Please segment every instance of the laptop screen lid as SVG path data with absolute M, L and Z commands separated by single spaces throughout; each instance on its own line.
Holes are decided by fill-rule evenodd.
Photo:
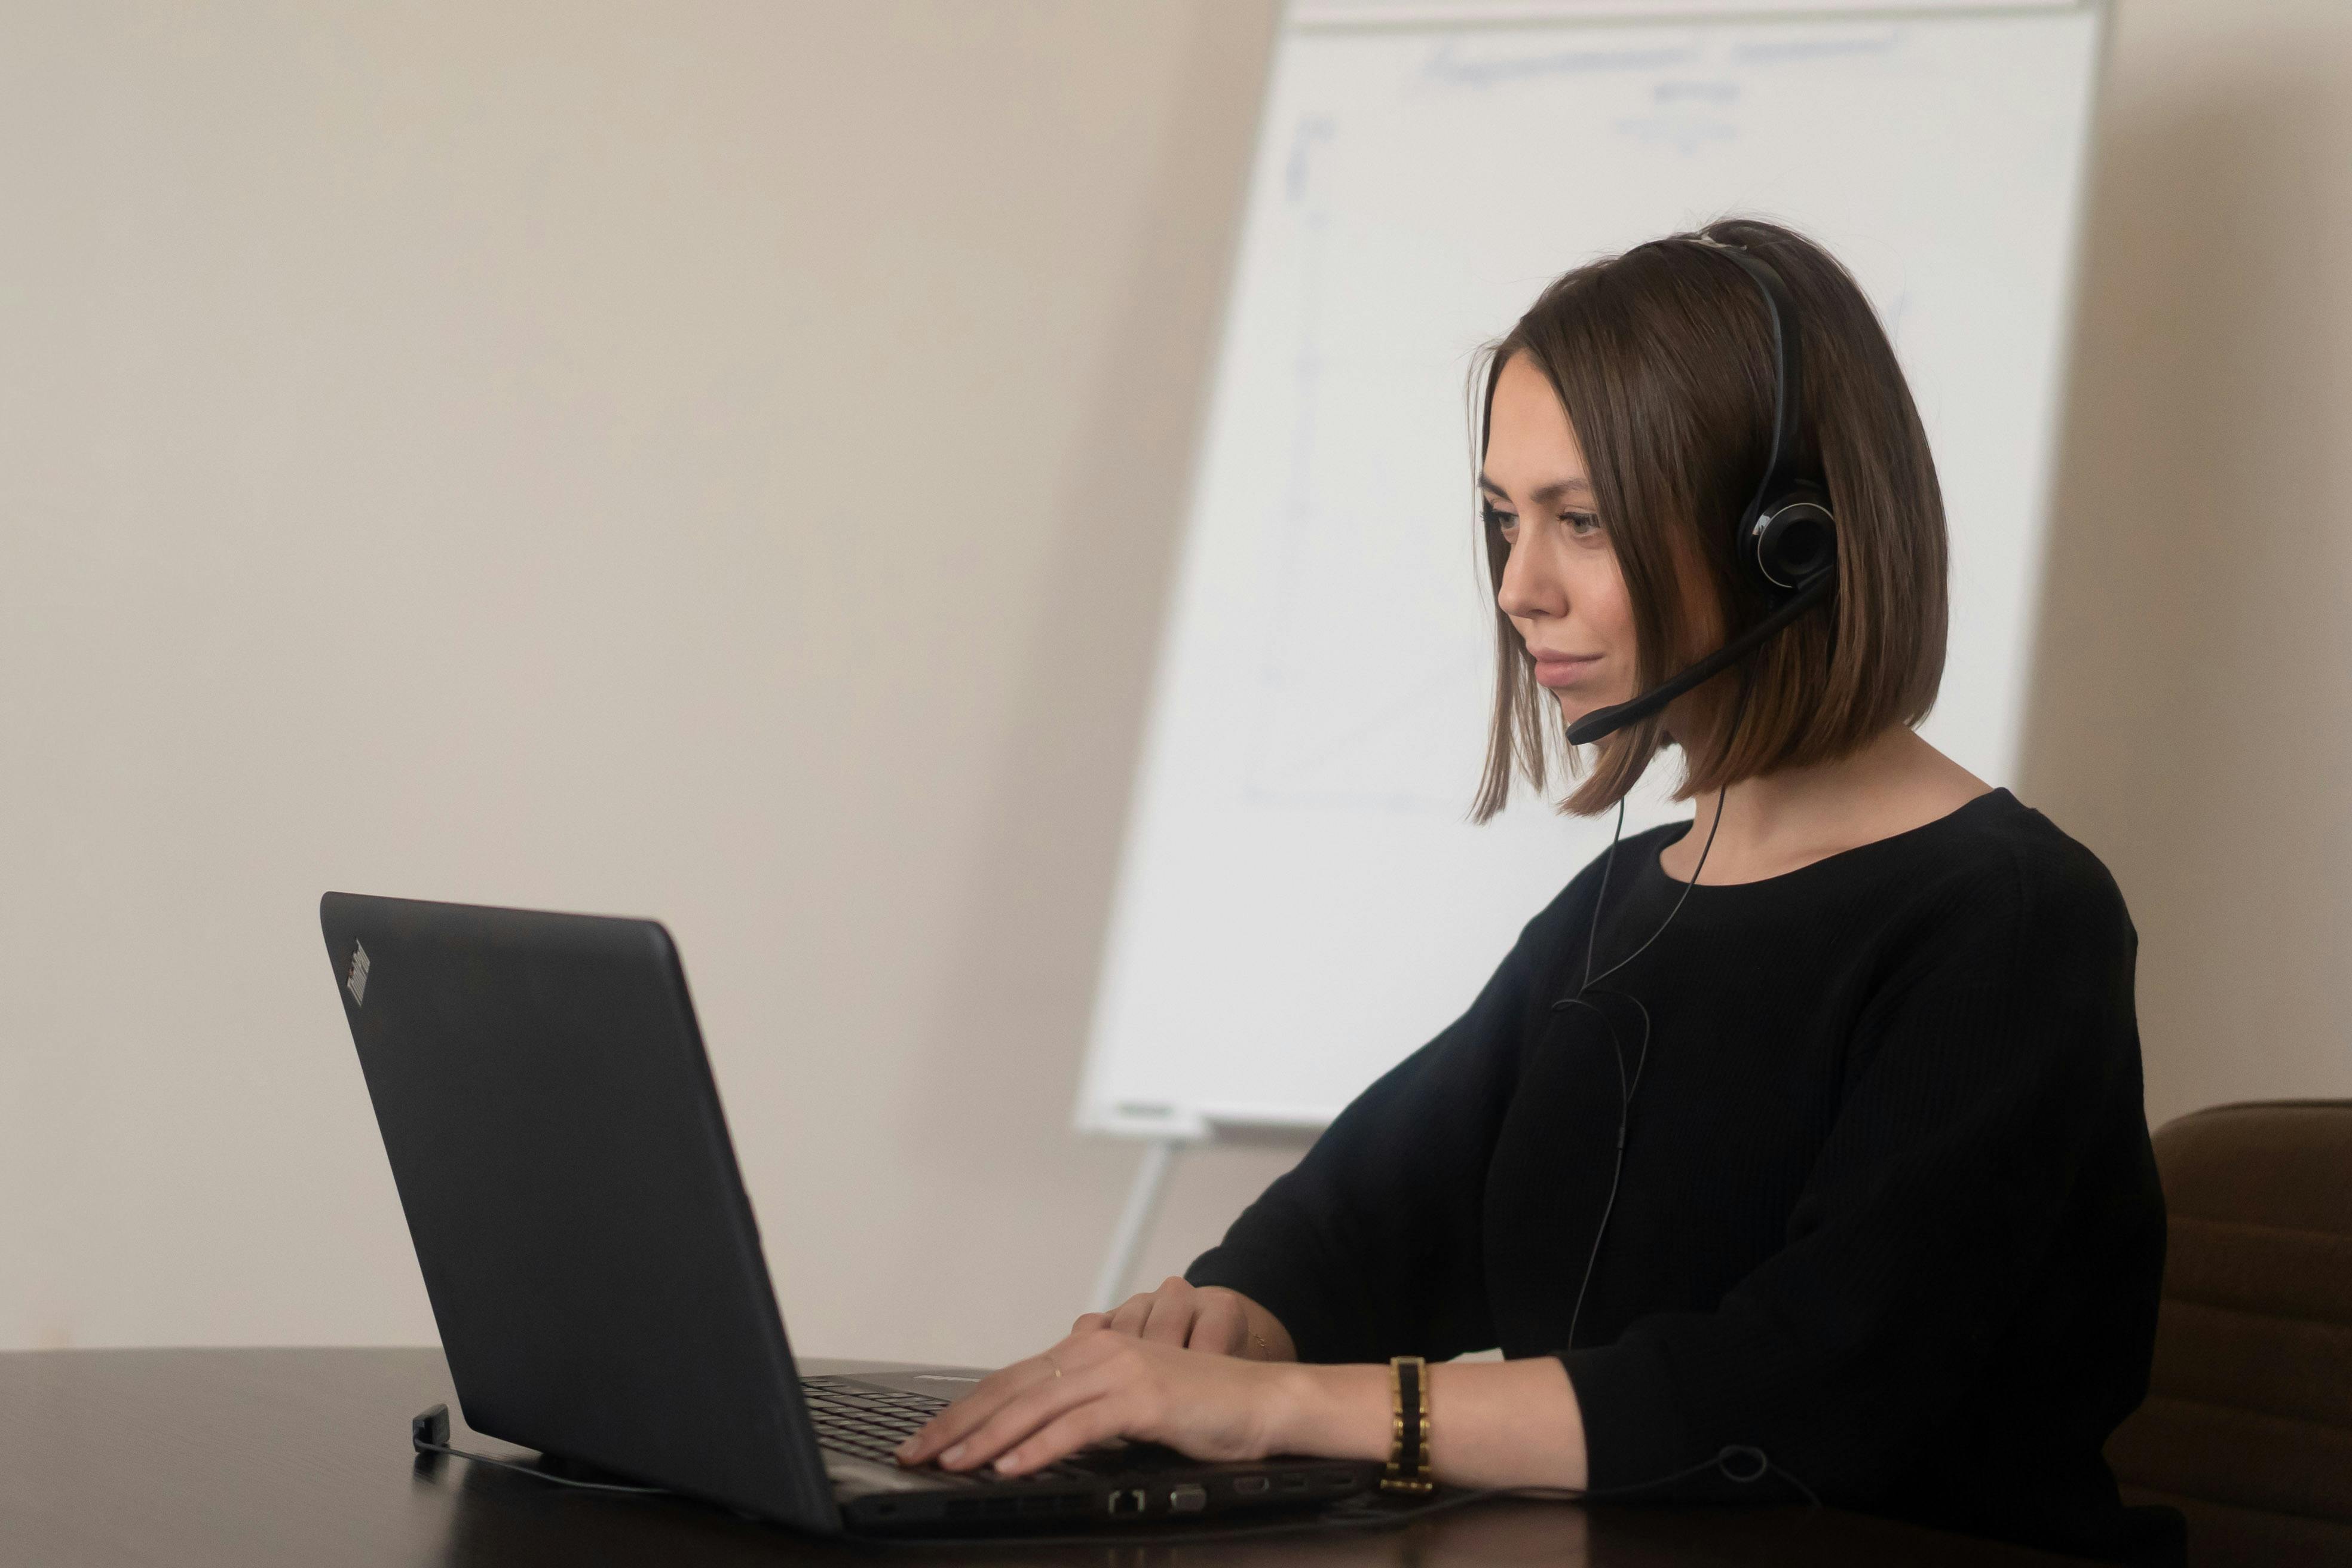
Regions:
M 674 944 L 659 922 L 327 893 L 320 901 L 321 928 L 465 1420 L 476 1431 L 813 1530 L 837 1533 L 843 1521 L 802 1405 L 800 1385 Z

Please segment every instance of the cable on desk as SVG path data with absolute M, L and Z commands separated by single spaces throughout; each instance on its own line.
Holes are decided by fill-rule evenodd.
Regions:
M 412 1446 L 417 1452 L 461 1458 L 478 1464 L 499 1467 L 555 1484 L 588 1490 L 642 1495 L 657 1494 L 673 1495 L 668 1489 L 653 1486 L 589 1481 L 562 1476 L 538 1467 L 453 1447 L 447 1442 L 451 1428 L 446 1405 L 436 1405 L 412 1418 Z

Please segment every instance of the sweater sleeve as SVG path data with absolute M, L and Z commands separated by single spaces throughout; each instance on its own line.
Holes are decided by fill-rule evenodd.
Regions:
M 1582 1409 L 1592 1489 L 1638 1487 L 1647 1498 L 1791 1497 L 1781 1482 L 1745 1487 L 1711 1469 L 1651 1489 L 1645 1483 L 1709 1461 L 1727 1445 L 1751 1446 L 1828 1500 L 1866 1500 L 1892 1484 L 1974 1384 L 1997 1373 L 2003 1331 L 2020 1319 L 2092 1150 L 2112 1142 L 2120 1118 L 2142 1119 L 2132 987 L 2137 936 L 2106 871 L 2085 855 L 2080 862 L 1992 864 L 1956 889 L 1874 990 L 1851 1036 L 1841 1108 L 1787 1225 L 1785 1246 L 1730 1289 L 1712 1312 L 1666 1311 L 1638 1318 L 1612 1343 L 1559 1352 Z
M 1531 995 L 1530 947 L 1537 917 L 1462 1016 L 1361 1092 L 1318 1139 L 1294 1169 L 1276 1179 L 1185 1272 L 1190 1283 L 1234 1288 L 1268 1309 L 1290 1332 L 1301 1362 L 1369 1362 L 1407 1352 L 1443 1358 L 1496 1342 L 1482 1265 L 1484 1175 L 1517 1069 L 1519 1038 Z

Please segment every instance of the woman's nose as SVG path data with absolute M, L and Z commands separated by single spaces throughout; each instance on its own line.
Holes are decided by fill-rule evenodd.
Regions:
M 1507 616 L 1526 616 L 1540 614 L 1559 615 L 1566 610 L 1556 583 L 1549 581 L 1536 551 L 1521 546 L 1506 546 L 1507 552 L 1497 594 L 1497 605 Z

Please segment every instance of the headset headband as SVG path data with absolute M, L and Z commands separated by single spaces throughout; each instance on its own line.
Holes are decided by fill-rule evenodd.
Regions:
M 1698 235 L 1694 241 L 1718 251 L 1738 264 L 1757 285 L 1767 304 L 1773 342 L 1774 371 L 1774 413 L 1769 459 L 1741 520 L 1738 536 L 1746 538 L 1768 500 L 1797 487 L 1793 447 L 1801 421 L 1801 350 L 1799 335 L 1787 325 L 1797 320 L 1796 310 L 1777 271 L 1742 247 Z

